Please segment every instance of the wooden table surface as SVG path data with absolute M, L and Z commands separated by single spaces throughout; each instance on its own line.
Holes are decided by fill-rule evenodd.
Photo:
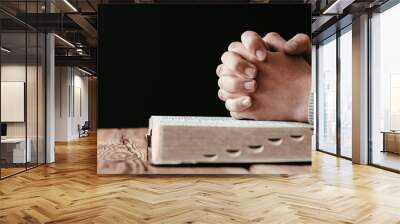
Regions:
M 78 141 L 56 144 L 56 163 L 42 166 L 0 181 L 0 224 L 29 223 L 69 223 L 73 224 L 98 223 L 154 223 L 158 224 L 205 223 L 230 223 L 234 224 L 245 223 L 288 224 L 341 223 L 400 224 L 400 175 L 373 167 L 353 164 L 349 161 L 319 152 L 313 152 L 313 161 L 312 170 L 309 174 L 286 176 L 275 175 L 269 176 L 249 175 L 173 176 L 97 175 L 96 170 L 96 137 L 92 136 Z

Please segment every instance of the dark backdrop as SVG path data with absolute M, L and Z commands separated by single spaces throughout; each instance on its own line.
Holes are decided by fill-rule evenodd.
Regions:
M 221 56 L 231 42 L 240 40 L 240 34 L 247 30 L 253 30 L 263 35 L 272 31 L 278 32 L 287 39 L 300 32 L 310 34 L 311 14 L 309 5 L 257 5 L 253 4 L 227 5 L 182 5 L 150 4 L 137 4 L 135 5 L 103 5 L 99 6 L 98 22 L 98 29 L 99 41 L 98 45 L 99 117 L 99 128 L 114 128 L 147 127 L 150 115 L 229 116 L 222 101 L 218 100 L 217 93 L 218 89 L 215 71 Z

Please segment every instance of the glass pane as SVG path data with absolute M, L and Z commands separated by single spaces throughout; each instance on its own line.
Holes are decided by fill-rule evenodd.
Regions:
M 372 97 L 371 101 L 372 139 L 372 163 L 394 169 L 400 170 L 400 100 L 400 66 L 398 54 L 400 50 L 400 30 L 393 27 L 398 27 L 398 21 L 400 21 L 400 4 L 399 4 L 382 13 L 374 15 L 371 20 L 372 32 L 372 75 L 371 79 Z
M 335 36 L 331 38 L 331 40 L 321 44 L 318 49 L 318 119 L 318 149 L 332 153 L 336 153 L 336 38 Z
M 28 42 L 27 40 L 28 47 L 28 51 L 27 76 L 27 80 L 26 84 L 27 88 L 27 97 L 26 101 L 27 105 L 26 109 L 27 111 L 27 134 L 28 150 L 30 147 L 30 160 L 28 163 L 28 168 L 33 167 L 37 165 L 37 156 L 38 158 L 37 149 L 38 151 L 37 136 L 38 128 L 37 121 L 38 109 L 37 104 L 38 90 L 37 86 L 38 74 L 38 69 L 37 65 L 38 61 L 38 51 L 37 47 L 38 43 L 38 37 L 36 32 L 28 32 L 27 34 Z
M 1 114 L 2 130 L 3 128 L 1 143 L 1 155 L 2 177 L 8 176 L 25 170 L 26 161 L 30 162 L 30 151 L 26 149 L 26 130 L 25 107 L 26 76 L 27 72 L 26 59 L 26 32 L 6 32 L 2 31 L 1 36 Z
M 349 31 L 340 36 L 340 70 L 340 104 L 341 136 L 341 145 L 340 149 L 341 151 L 341 155 L 347 157 L 352 158 L 352 33 L 350 29 Z
M 37 137 L 38 127 L 37 123 L 38 109 L 37 105 L 38 91 L 37 87 L 38 73 L 38 35 L 36 31 L 28 29 L 27 32 L 27 81 L 26 79 L 27 92 L 26 96 L 27 96 L 26 102 L 27 106 L 26 108 L 27 118 L 27 138 L 28 150 L 30 147 L 30 161 L 27 163 L 28 169 L 37 165 L 38 156 Z M 38 6 L 37 1 L 27 2 L 26 13 L 38 13 Z M 28 23 L 33 24 L 37 23 L 37 17 L 28 17 Z
M 41 164 L 45 163 L 45 61 L 46 57 L 45 50 L 45 35 L 39 32 L 38 39 L 39 37 L 38 46 L 38 80 L 37 78 L 38 84 L 38 138 L 37 142 L 38 150 L 38 163 Z

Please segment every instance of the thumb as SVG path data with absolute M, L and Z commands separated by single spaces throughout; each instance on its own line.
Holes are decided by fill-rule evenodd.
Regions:
M 295 36 L 285 43 L 284 49 L 286 54 L 293 55 L 299 55 L 303 56 L 305 60 L 309 63 L 311 63 L 311 43 L 310 38 L 305 34 L 301 33 L 296 35 Z

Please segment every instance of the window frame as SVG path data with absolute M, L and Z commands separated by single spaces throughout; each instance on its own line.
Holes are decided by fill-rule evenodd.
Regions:
M 341 150 L 341 119 L 340 114 L 341 110 L 340 105 L 341 101 L 340 92 L 341 76 L 340 57 L 340 37 L 348 32 L 352 32 L 352 21 L 340 28 L 338 27 L 334 33 L 330 35 L 323 39 L 319 40 L 316 46 L 316 59 L 315 61 L 316 65 L 315 70 L 316 74 L 315 79 L 316 77 L 316 101 L 316 109 L 315 116 L 318 116 L 320 111 L 319 102 L 319 81 L 320 77 L 319 70 L 319 48 L 322 43 L 326 43 L 332 41 L 336 41 L 336 102 L 336 149 L 335 153 L 330 152 L 326 150 L 320 148 L 319 137 L 320 130 L 319 129 L 319 119 L 316 119 L 316 150 L 324 153 L 346 159 L 351 161 L 352 158 L 342 155 Z M 341 20 L 348 20 L 349 17 L 346 17 Z M 337 27 L 337 24 L 332 25 Z M 340 23 L 341 19 L 337 22 Z

